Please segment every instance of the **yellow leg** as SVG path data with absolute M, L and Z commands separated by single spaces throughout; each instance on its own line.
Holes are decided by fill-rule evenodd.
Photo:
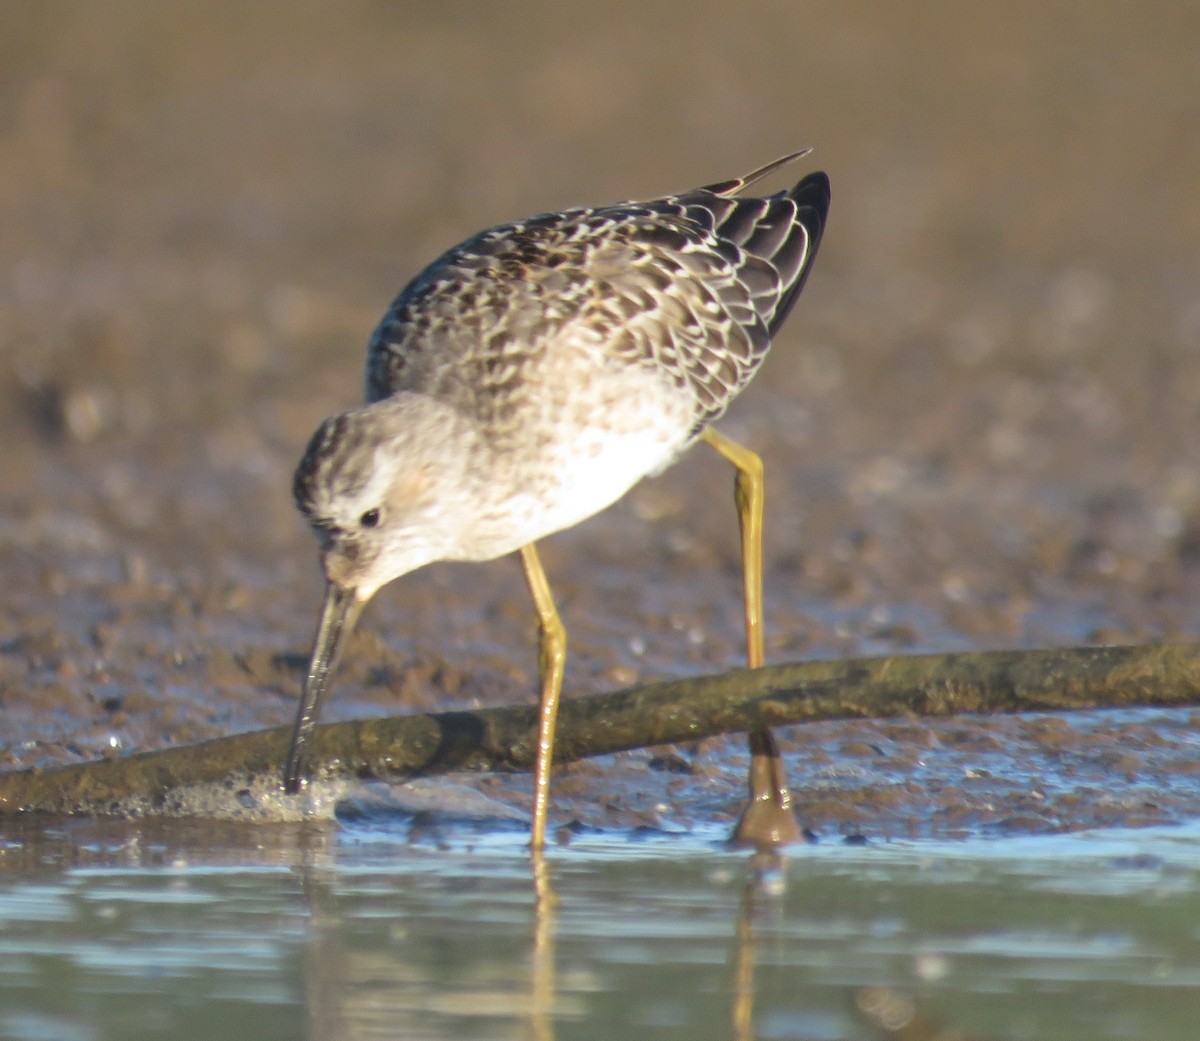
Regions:
M 762 544 L 764 489 L 764 470 L 760 456 L 710 427 L 702 435 L 703 439 L 734 465 L 736 472 L 734 494 L 742 545 L 745 619 L 748 668 L 759 668 L 763 663 L 763 623 Z M 760 846 L 772 846 L 798 840 L 800 835 L 791 806 L 791 799 L 777 745 L 769 729 L 749 734 L 751 761 L 748 779 L 749 802 L 733 833 L 733 842 Z
M 762 601 L 763 597 L 762 570 L 762 541 L 764 486 L 764 470 L 760 456 L 710 427 L 701 437 L 736 467 L 734 494 L 742 542 L 747 662 L 749 668 L 759 668 L 763 663 Z
M 556 609 L 548 583 L 534 544 L 530 543 L 520 550 L 525 575 L 538 617 L 539 637 L 539 670 L 541 685 L 539 727 L 534 776 L 534 792 L 531 848 L 539 852 L 544 845 L 555 727 L 566 656 L 566 632 Z

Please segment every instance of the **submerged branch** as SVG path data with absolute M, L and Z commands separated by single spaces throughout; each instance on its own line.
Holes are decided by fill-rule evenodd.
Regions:
M 554 760 L 564 762 L 635 748 L 819 720 L 1200 704 L 1200 645 L 1142 646 L 977 652 L 851 659 L 788 664 L 656 684 L 561 703 Z M 68 766 L 0 773 L 0 816 L 23 813 L 98 814 L 152 813 L 167 806 L 173 791 L 209 784 L 229 784 L 231 778 L 264 780 L 278 776 L 287 751 L 290 727 L 230 736 L 190 746 Z M 371 777 L 397 780 L 458 770 L 528 770 L 534 759 L 537 709 L 530 706 L 403 716 L 320 725 L 312 734 L 308 753 L 317 779 Z

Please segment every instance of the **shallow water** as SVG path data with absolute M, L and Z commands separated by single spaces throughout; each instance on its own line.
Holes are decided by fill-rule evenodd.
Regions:
M 536 902 L 523 836 L 446 834 L 438 844 L 411 844 L 388 822 L 365 821 L 332 828 L 216 828 L 184 824 L 106 825 L 78 823 L 7 831 L 0 895 L 0 1036 L 20 1041 L 155 1037 L 378 1038 L 803 1038 L 930 1037 L 941 1027 L 971 1038 L 1192 1040 L 1200 1023 L 1194 995 L 1200 983 L 1200 827 L 1090 832 L 1049 839 L 807 846 L 770 865 L 724 850 L 717 835 L 634 840 L 626 833 L 591 833 L 550 854 L 546 872 L 553 898 Z M 909 1002 L 930 1032 L 887 1035 L 856 1007 L 878 1001 L 881 987 L 902 1012 Z

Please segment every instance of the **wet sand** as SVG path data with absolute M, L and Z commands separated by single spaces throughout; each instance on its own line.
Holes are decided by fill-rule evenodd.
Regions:
M 812 278 L 762 373 L 722 426 L 762 453 L 767 467 L 768 658 L 1190 638 L 1197 630 L 1200 582 L 1200 218 L 1199 12 L 1182 8 L 1147 18 L 1125 5 L 1052 3 L 1015 11 L 978 3 L 855 12 L 833 3 L 767 5 L 752 19 L 688 5 L 605 5 L 602 17 L 559 6 L 257 5 L 249 10 L 131 2 L 45 5 L 9 14 L 0 44 L 0 244 L 0 437 L 0 694 L 6 723 L 0 765 L 48 765 L 290 722 L 321 594 L 314 545 L 290 502 L 290 472 L 318 421 L 359 399 L 365 338 L 396 291 L 435 254 L 484 225 L 560 206 L 658 194 L 732 176 L 800 145 L 834 181 L 832 221 Z M 1178 820 L 1200 814 L 1193 713 L 1152 711 L 1083 717 L 828 725 L 789 730 L 784 741 L 804 820 L 820 835 L 1001 833 Z M 740 659 L 739 567 L 728 468 L 703 447 L 599 517 L 547 541 L 542 554 L 570 635 L 568 695 L 735 666 Z M 364 617 L 327 708 L 330 718 L 531 700 L 535 683 L 532 614 L 516 560 L 432 566 L 383 590 Z M 572 767 L 555 785 L 556 818 L 617 825 L 728 820 L 740 796 L 740 741 Z M 484 790 L 520 801 L 528 779 L 492 778 Z

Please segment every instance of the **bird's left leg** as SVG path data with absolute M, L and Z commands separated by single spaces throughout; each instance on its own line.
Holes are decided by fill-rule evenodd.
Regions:
M 759 668 L 763 663 L 763 618 L 762 545 L 764 486 L 764 472 L 761 457 L 710 427 L 702 435 L 703 439 L 734 465 L 736 472 L 734 494 L 742 545 L 745 617 L 748 668 Z M 748 779 L 749 801 L 730 837 L 734 843 L 762 846 L 772 846 L 797 841 L 800 837 L 778 748 L 771 730 L 764 728 L 748 735 L 751 758 Z
M 534 544 L 530 543 L 520 549 L 525 575 L 537 614 L 539 631 L 539 671 L 541 686 L 538 735 L 534 776 L 533 814 L 531 836 L 531 848 L 539 852 L 544 845 L 551 765 L 557 713 L 563 678 L 566 653 L 566 632 L 556 608 L 547 580 Z

